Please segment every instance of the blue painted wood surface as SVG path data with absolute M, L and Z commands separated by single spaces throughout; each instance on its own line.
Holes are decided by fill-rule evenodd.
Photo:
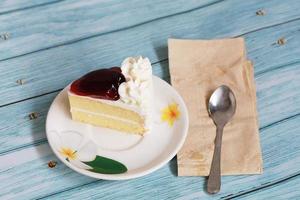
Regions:
M 264 1 L 256 0 L 248 1 L 228 0 L 182 1 L 161 0 L 149 1 L 131 0 L 127 1 L 115 0 L 104 1 L 98 0 L 85 1 L 73 0 L 41 0 L 37 1 L 5 0 L 0 2 L 0 68 L 0 199 L 34 199 L 38 198 L 55 199 L 195 199 L 202 198 L 221 199 L 275 199 L 300 198 L 299 190 L 300 186 L 300 69 L 300 2 L 296 0 L 281 1 L 277 0 Z M 228 176 L 223 178 L 222 190 L 218 195 L 210 196 L 204 192 L 205 179 L 201 177 L 176 177 L 176 158 L 161 169 L 147 176 L 127 181 L 109 181 L 97 180 L 83 176 L 72 171 L 59 161 L 55 168 L 48 168 L 47 163 L 51 160 L 58 161 L 48 146 L 45 136 L 45 118 L 50 104 L 59 91 L 73 79 L 93 69 L 117 65 L 127 56 L 142 55 L 149 57 L 153 65 L 153 73 L 169 81 L 167 50 L 167 41 L 168 37 L 207 39 L 244 36 L 247 45 L 248 57 L 254 62 L 261 139 L 264 163 L 264 174 L 257 176 Z M 36 112 L 38 117 L 32 120 L 28 117 L 31 112 Z M 264 9 L 264 15 L 260 16 L 255 13 L 260 9 Z M 277 44 L 279 38 L 284 38 L 285 44 Z

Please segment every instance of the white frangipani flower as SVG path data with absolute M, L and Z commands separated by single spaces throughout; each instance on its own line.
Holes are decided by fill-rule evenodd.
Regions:
M 86 142 L 81 134 L 75 131 L 64 131 L 59 133 L 55 131 L 53 131 L 53 135 L 52 139 L 56 141 L 51 142 L 53 144 L 56 151 L 69 162 L 75 166 L 81 169 L 91 169 L 91 167 L 82 162 L 86 162 L 94 160 L 97 154 L 97 149 L 96 145 L 91 142 Z

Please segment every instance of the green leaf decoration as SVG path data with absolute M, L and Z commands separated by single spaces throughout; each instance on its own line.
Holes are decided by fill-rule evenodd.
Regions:
M 127 171 L 127 167 L 123 164 L 115 160 L 100 156 L 97 155 L 95 159 L 93 161 L 85 162 L 84 163 L 92 168 L 92 169 L 88 170 L 90 171 L 103 174 L 119 174 L 124 173 Z

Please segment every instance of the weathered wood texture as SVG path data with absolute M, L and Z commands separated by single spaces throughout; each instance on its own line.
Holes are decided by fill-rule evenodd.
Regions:
M 134 0 L 126 1 L 116 0 L 102 1 L 98 0 L 84 1 L 75 0 L 69 1 L 50 0 L 36 1 L 5 0 L 0 2 L 0 35 L 8 32 L 8 38 L 0 37 L 0 189 L 0 199 L 33 199 L 37 198 L 62 199 L 76 199 L 95 198 L 112 199 L 116 198 L 129 199 L 197 199 L 201 197 L 209 197 L 203 190 L 205 180 L 201 177 L 176 177 L 176 159 L 172 160 L 167 166 L 145 177 L 127 181 L 105 181 L 88 178 L 74 172 L 59 162 L 55 168 L 50 169 L 47 165 L 49 160 L 57 160 L 48 146 L 44 130 L 45 117 L 51 101 L 62 88 L 75 78 L 91 70 L 119 64 L 123 58 L 133 55 L 144 55 L 149 57 L 153 64 L 154 74 L 169 80 L 166 39 L 170 37 L 203 39 L 242 36 L 246 39 L 248 56 L 254 63 L 257 87 L 259 117 L 264 164 L 264 174 L 260 176 L 240 176 L 224 177 L 222 191 L 211 199 L 228 198 L 262 199 L 269 198 L 299 198 L 299 192 L 293 190 L 299 189 L 300 143 L 300 57 L 300 2 L 296 0 L 281 1 L 277 0 L 265 1 L 256 0 L 250 1 L 226 0 L 182 1 L 142 1 Z M 28 115 L 35 111 L 39 118 L 31 120 Z M 255 14 L 259 9 L 263 9 L 266 14 L 261 16 Z M 280 45 L 276 42 L 279 38 L 284 38 L 285 43 Z
M 256 192 L 255 198 L 256 200 L 275 199 L 300 199 L 300 192 L 299 187 L 300 183 L 300 179 L 299 175 L 288 180 L 284 180 L 279 184 L 267 186 L 264 188 Z M 239 197 L 239 199 L 244 200 L 248 200 L 253 199 L 253 197 L 250 192 L 250 194 L 248 195 L 244 195 L 246 196 Z
M 0 15 L 2 15 L 10 13 L 28 9 L 32 9 L 38 7 L 40 7 L 56 3 L 63 1 L 64 0 L 33 0 L 29 1 L 19 0 L 2 0 L 0 3 Z
M 0 72 L 6 79 L 0 79 L 0 93 L 2 94 L 0 105 L 4 105 L 21 99 L 24 99 L 61 88 L 75 78 L 92 69 L 120 64 L 121 60 L 128 55 L 136 55 L 137 54 L 148 56 L 154 63 L 167 58 L 167 37 L 180 37 L 180 38 L 214 38 L 233 37 L 233 36 L 242 35 L 248 32 L 254 31 L 263 27 L 282 23 L 289 20 L 294 20 L 300 18 L 300 13 L 298 11 L 300 9 L 300 3 L 295 3 L 292 9 L 283 11 L 281 10 L 287 4 L 282 1 L 274 1 L 272 5 L 266 6 L 267 1 L 245 1 L 244 3 L 236 0 L 224 1 L 208 6 L 196 4 L 193 10 L 191 5 L 185 9 L 189 11 L 183 12 L 181 6 L 174 6 L 174 3 L 169 2 L 170 12 L 169 9 L 162 13 L 172 13 L 173 15 L 169 17 L 161 17 L 162 12 L 151 12 L 151 21 L 137 24 L 131 11 L 126 12 L 127 20 L 120 20 L 120 17 L 114 23 L 108 19 L 101 23 L 111 23 L 115 24 L 115 23 L 124 23 L 123 28 L 113 31 L 108 24 L 105 29 L 92 37 L 83 38 L 83 36 L 77 36 L 80 31 L 85 33 L 99 27 L 103 27 L 103 24 L 94 24 L 86 27 L 86 20 L 73 20 L 72 16 L 69 23 L 62 23 L 65 24 L 64 30 L 63 27 L 51 22 L 46 27 L 50 27 L 45 29 L 37 30 L 32 27 L 32 30 L 30 24 L 25 25 L 29 30 L 23 32 L 21 28 L 12 29 L 21 33 L 12 33 L 11 39 L 1 42 L 0 58 L 9 59 L 0 62 Z M 254 58 L 254 62 L 259 62 L 258 70 L 267 70 L 283 62 L 276 62 L 268 63 L 270 58 L 265 60 L 263 54 L 271 55 L 272 60 L 278 58 L 279 61 L 284 48 L 280 48 L 280 52 L 269 54 L 270 49 L 278 50 L 276 45 L 272 46 L 282 35 L 278 35 L 277 31 L 285 31 L 279 28 L 268 33 L 260 34 L 260 44 L 255 41 L 254 37 L 246 41 L 252 42 L 253 39 L 255 43 L 248 47 L 249 51 L 254 51 L 250 58 Z M 295 54 L 290 55 L 291 60 L 300 59 L 295 57 L 300 50 L 297 48 L 288 48 L 283 56 L 291 51 L 296 51 Z M 262 7 L 266 7 L 266 16 L 256 16 L 255 12 Z M 0 30 L 11 31 L 8 25 L 0 23 Z M 21 79 L 27 83 L 19 87 L 16 81 Z M 79 24 L 83 28 L 78 31 L 71 27 Z M 294 34 L 293 37 L 299 37 L 295 28 L 289 34 Z M 112 19 L 116 18 L 112 12 L 105 11 Z M 18 51 L 25 51 L 26 49 L 35 48 L 31 51 L 29 50 L 23 53 L 20 57 Z M 52 32 L 52 26 L 62 28 Z M 69 34 L 66 31 L 73 30 L 74 34 Z M 53 46 L 43 44 L 52 42 Z M 0 18 L 0 21 L 11 21 Z M 43 42 L 43 38 L 47 38 L 47 42 Z M 59 42 L 62 44 L 58 46 L 54 45 Z M 260 54 L 260 60 L 255 59 Z M 265 34 L 272 34 L 266 38 Z M 55 11 L 57 4 L 52 8 Z M 180 13 L 175 16 L 176 10 Z M 228 12 L 229 9 L 237 12 Z M 72 39 L 69 43 L 66 39 Z M 292 43 L 290 45 L 296 45 L 296 42 Z M 22 12 L 16 12 L 21 15 Z M 30 33 L 24 34 L 30 30 Z M 193 1 L 186 1 L 186 2 L 193 2 Z M 21 34 L 20 38 L 17 36 Z M 34 53 L 29 52 L 38 51 Z M 26 16 L 20 16 L 22 18 Z M 44 31 L 40 33 L 38 31 Z M 76 39 L 78 37 L 82 39 Z

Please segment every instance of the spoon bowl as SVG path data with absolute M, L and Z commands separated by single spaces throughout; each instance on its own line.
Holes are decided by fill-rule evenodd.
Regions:
M 213 93 L 210 98 L 209 103 L 208 109 L 210 117 L 211 117 L 216 125 L 225 125 L 233 116 L 235 112 L 236 108 L 236 100 L 234 95 L 230 88 L 227 86 L 223 85 L 219 87 L 213 92 Z

